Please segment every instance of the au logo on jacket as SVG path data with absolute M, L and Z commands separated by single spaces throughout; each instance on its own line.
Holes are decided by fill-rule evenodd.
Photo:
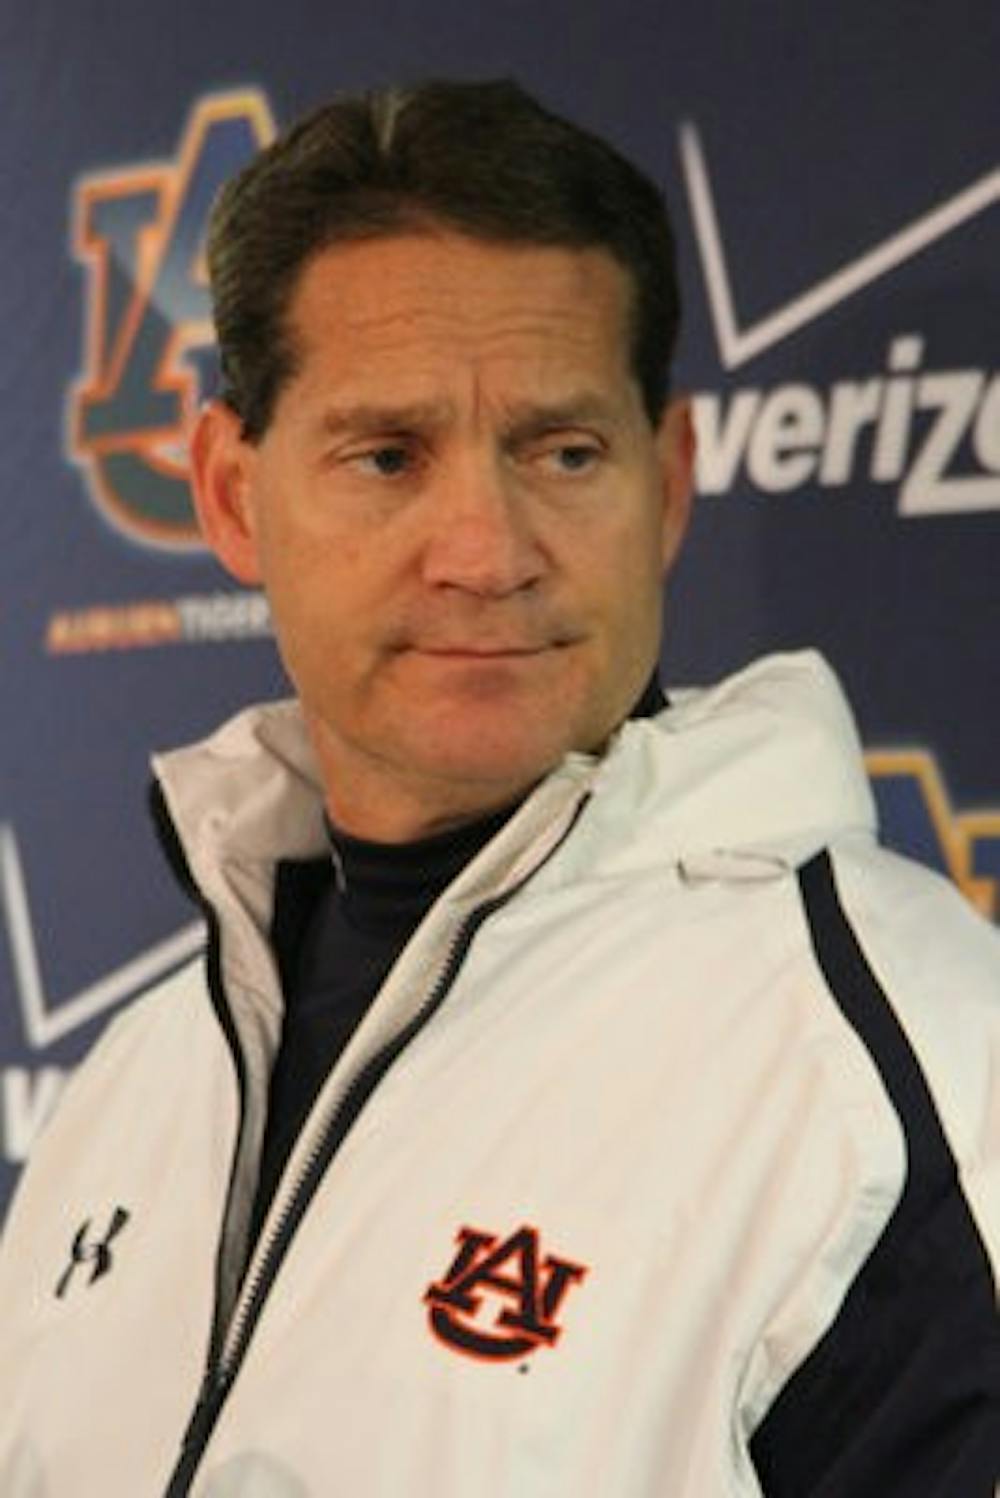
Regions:
M 569 1288 L 584 1279 L 586 1267 L 547 1253 L 542 1259 L 537 1230 L 525 1224 L 502 1241 L 494 1234 L 465 1226 L 457 1233 L 458 1252 L 444 1278 L 431 1284 L 425 1293 L 431 1327 L 438 1338 L 456 1351 L 487 1360 L 521 1359 L 543 1345 L 554 1346 L 563 1330 L 555 1319 Z M 497 1296 L 502 1303 L 502 1310 L 490 1302 Z

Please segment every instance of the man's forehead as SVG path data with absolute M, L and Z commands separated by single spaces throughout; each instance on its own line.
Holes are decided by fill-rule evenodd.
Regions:
M 507 402 L 577 408 L 578 416 L 605 414 L 609 405 L 630 400 L 632 380 L 628 279 L 605 251 L 484 243 L 458 235 L 410 235 L 333 246 L 319 253 L 304 270 L 291 307 L 290 325 L 302 385 L 314 375 L 323 385 L 331 408 L 415 407 L 466 398 L 460 387 L 489 385 L 498 397 L 505 386 Z
M 305 338 L 322 322 L 338 323 L 362 334 L 398 336 L 401 324 L 417 319 L 449 321 L 475 332 L 493 327 L 567 326 L 585 338 L 606 322 L 616 328 L 626 320 L 632 301 L 630 278 L 610 253 L 600 248 L 483 241 L 453 232 L 403 233 L 329 245 L 310 258 L 302 270 L 290 302 L 291 321 Z

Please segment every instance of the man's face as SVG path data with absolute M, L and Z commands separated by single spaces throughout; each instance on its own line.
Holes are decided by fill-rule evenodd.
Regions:
M 543 776 L 570 749 L 596 749 L 627 714 L 657 660 L 662 579 L 685 529 L 691 455 L 687 411 L 674 406 L 654 431 L 629 364 L 629 280 L 605 252 L 488 244 L 443 231 L 340 245 L 321 252 L 304 269 L 288 310 L 299 366 L 279 395 L 270 425 L 256 445 L 241 441 L 237 420 L 223 407 L 208 408 L 192 447 L 195 487 L 206 532 L 223 561 L 243 581 L 264 583 L 284 660 L 303 704 L 336 823 L 362 836 L 398 841 L 503 805 Z

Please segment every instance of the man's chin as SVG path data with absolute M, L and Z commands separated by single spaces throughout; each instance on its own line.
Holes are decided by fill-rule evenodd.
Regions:
M 565 700 L 551 695 L 512 707 L 503 697 L 487 696 L 476 701 L 438 695 L 435 699 L 382 701 L 377 719 L 354 725 L 355 733 L 332 732 L 313 717 L 312 727 L 333 819 L 347 831 L 379 841 L 405 841 L 512 806 L 522 799 L 575 749 L 588 747 L 582 736 L 572 733 L 574 719 Z
M 490 794 L 494 788 L 519 789 L 536 783 L 561 761 L 571 746 L 564 732 L 525 731 L 527 726 L 511 713 L 461 715 L 460 721 L 444 713 L 426 732 L 410 738 L 413 768 L 427 776 L 427 780 L 482 787 L 485 794 Z
M 466 703 L 474 713 L 478 704 L 494 702 L 504 710 L 527 713 L 538 710 L 554 694 L 562 697 L 569 659 L 565 647 L 546 647 L 538 649 L 479 650 L 459 649 L 411 650 L 401 658 L 402 681 L 418 695 L 440 700 L 444 709 L 459 712 Z
M 423 774 L 429 785 L 435 782 L 443 786 L 467 787 L 471 794 L 481 793 L 484 799 L 510 798 L 540 781 L 563 760 L 565 751 L 562 747 L 551 749 L 546 747 L 533 752 L 503 751 L 485 752 L 482 745 L 472 746 L 464 753 L 462 744 L 452 744 L 438 754 L 420 754 L 414 761 L 414 771 Z
M 436 693 L 415 695 L 400 703 L 393 722 L 401 744 L 408 741 L 414 761 L 441 778 L 493 786 L 527 786 L 538 782 L 573 750 L 588 751 L 604 742 L 615 725 L 609 721 L 611 703 L 595 702 L 582 677 L 563 672 L 556 676 L 508 668 L 502 663 L 490 668 L 458 669 L 440 682 Z

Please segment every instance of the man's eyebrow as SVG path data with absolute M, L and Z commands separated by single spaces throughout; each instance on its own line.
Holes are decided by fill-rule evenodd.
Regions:
M 454 412 L 447 402 L 365 402 L 328 406 L 322 413 L 319 424 L 323 435 L 330 436 L 417 432 L 439 429 L 447 424 Z M 581 392 L 550 400 L 525 400 L 512 403 L 505 411 L 503 425 L 507 441 L 516 442 L 549 431 L 593 422 L 607 424 L 620 420 L 620 405 L 612 399 L 592 392 Z
M 321 416 L 320 427 L 326 435 L 340 436 L 346 433 L 360 435 L 421 430 L 442 425 L 449 413 L 442 404 L 426 402 L 398 403 L 359 402 L 353 404 L 327 407 Z
M 603 425 L 616 423 L 621 417 L 621 407 L 617 402 L 604 396 L 588 392 L 581 393 L 550 401 L 530 401 L 517 403 L 509 410 L 505 424 L 508 440 L 517 441 L 550 431 L 593 423 Z

